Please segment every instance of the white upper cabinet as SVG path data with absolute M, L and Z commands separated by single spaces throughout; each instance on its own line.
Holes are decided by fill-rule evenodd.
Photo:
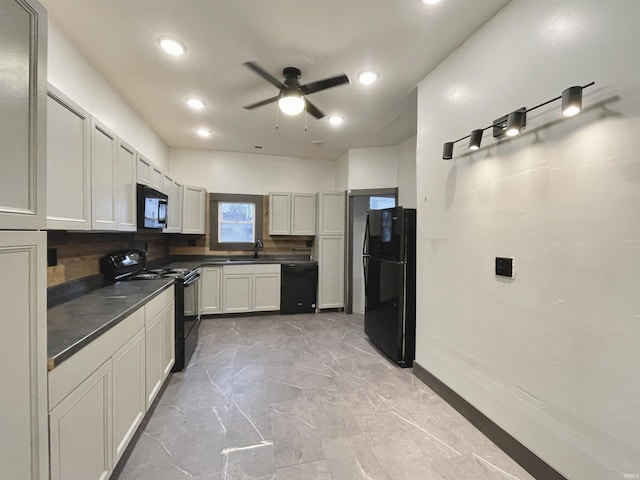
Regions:
M 315 235 L 315 217 L 315 194 L 303 193 L 271 192 L 269 195 L 269 235 Z
M 0 100 L 0 163 L 2 170 L 0 177 L 0 229 L 45 229 L 46 205 L 45 201 L 46 185 L 46 107 L 47 77 L 46 66 L 47 44 L 47 13 L 36 0 L 4 0 L 0 9 Z
M 78 230 L 91 230 L 91 182 L 90 163 L 91 157 L 90 144 L 91 118 L 88 113 L 50 85 L 47 100 L 47 229 Z
M 291 198 L 289 193 L 279 192 L 271 192 L 269 195 L 269 235 L 290 235 Z
M 166 228 L 163 231 L 163 233 L 181 233 L 182 227 L 182 185 L 166 174 L 164 174 L 163 187 L 163 191 L 168 197 L 168 212 Z
M 136 150 L 118 138 L 117 159 L 117 222 L 118 230 L 123 231 L 134 231 L 137 229 L 136 216 Z
M 315 235 L 316 231 L 316 195 L 304 193 L 291 193 L 291 235 Z
M 344 235 L 345 221 L 345 192 L 320 192 L 317 199 L 318 207 L 316 235 Z
M 117 145 L 118 141 L 116 135 L 95 119 L 92 119 L 91 141 L 92 147 L 91 163 L 92 177 L 92 229 L 97 230 L 118 230 L 117 216 L 118 210 L 117 204 L 118 186 L 117 163 Z
M 163 191 L 163 182 L 164 174 L 163 169 L 157 166 L 152 162 L 140 154 L 138 154 L 136 171 L 137 169 L 137 182 L 151 187 L 159 191 Z
M 192 186 L 184 185 L 182 199 L 183 203 L 182 228 L 182 233 L 187 234 L 205 234 L 205 228 L 206 192 L 204 188 Z

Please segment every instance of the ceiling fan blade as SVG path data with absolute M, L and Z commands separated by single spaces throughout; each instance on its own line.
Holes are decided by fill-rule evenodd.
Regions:
M 336 76 L 303 85 L 299 87 L 301 92 L 306 95 L 337 86 L 350 82 L 349 78 L 344 74 Z
M 245 62 L 243 65 L 253 71 L 260 76 L 281 90 L 288 88 L 284 83 L 274 77 L 266 71 L 255 62 Z
M 256 103 L 245 106 L 243 108 L 250 110 L 272 103 L 278 100 L 280 96 L 278 95 L 273 97 L 272 97 Z
M 308 100 L 305 97 L 306 108 L 307 112 L 312 115 L 318 119 L 322 119 L 325 115 L 313 104 Z

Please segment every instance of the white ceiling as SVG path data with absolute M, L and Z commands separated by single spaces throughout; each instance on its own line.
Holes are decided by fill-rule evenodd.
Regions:
M 434 6 L 415 0 L 42 0 L 54 21 L 77 47 L 170 147 L 257 153 L 319 159 L 336 159 L 349 148 L 395 145 L 416 133 L 416 84 L 510 0 L 444 0 Z M 250 111 L 241 107 L 278 94 L 277 89 L 241 64 L 254 60 L 278 79 L 285 66 L 296 66 L 302 70 L 302 84 L 343 73 L 348 75 L 352 83 L 310 95 L 308 99 L 328 116 L 320 120 L 308 116 L 306 133 L 304 116 L 288 117 L 281 114 L 276 131 L 276 103 Z M 157 39 L 160 35 L 170 35 L 183 41 L 189 50 L 183 57 L 171 57 L 159 49 Z M 366 87 L 357 82 L 357 72 L 371 68 L 378 70 L 381 78 L 373 85 Z M 204 111 L 194 112 L 183 101 L 191 95 L 201 98 L 208 103 Z M 342 115 L 346 121 L 339 127 L 330 126 L 327 117 L 333 113 Z M 206 140 L 197 136 L 193 130 L 201 126 L 209 127 L 214 134 Z M 322 145 L 311 144 L 313 140 L 323 141 Z

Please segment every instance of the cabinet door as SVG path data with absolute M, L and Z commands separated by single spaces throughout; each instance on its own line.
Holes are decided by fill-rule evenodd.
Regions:
M 201 269 L 200 286 L 200 312 L 205 315 L 210 314 L 222 313 L 221 302 L 220 304 L 221 294 L 221 277 L 222 269 L 219 267 L 205 267 Z
M 113 355 L 113 444 L 112 448 L 113 454 L 113 466 L 119 460 L 141 422 L 146 412 L 145 367 L 145 331 L 143 328 Z
M 89 114 L 67 98 L 50 85 L 47 100 L 47 229 L 91 230 L 91 208 L 90 143 L 91 121 Z
M 340 308 L 344 306 L 344 236 L 325 236 L 323 237 L 317 237 L 318 259 L 318 308 Z
M 137 174 L 136 182 L 145 185 L 150 185 L 150 176 L 151 162 L 142 155 L 138 153 L 137 157 L 136 170 L 136 176 Z
M 117 208 L 118 230 L 123 231 L 133 231 L 137 230 L 136 217 L 136 150 L 118 138 L 117 161 Z
M 46 108 L 47 13 L 36 0 L 3 1 L 0 7 L 0 43 L 2 51 L 0 55 L 0 113 L 0 163 L 2 170 L 0 177 L 0 229 L 44 229 L 46 225 L 46 213 L 45 194 L 47 180 L 45 151 L 46 141 Z
M 159 191 L 163 191 L 163 180 L 164 176 L 163 169 L 159 167 L 152 163 L 151 162 L 149 169 L 149 185 L 153 188 Z
M 291 235 L 315 235 L 316 227 L 316 194 L 295 193 L 291 193 Z
M 276 311 L 280 309 L 280 274 L 253 274 L 253 311 Z
M 182 205 L 183 198 L 182 197 L 183 188 L 181 183 L 174 181 L 172 187 L 172 191 L 173 195 L 172 200 L 174 207 L 173 213 L 174 215 L 172 223 L 172 233 L 181 233 L 182 229 L 182 220 L 183 216 Z
M 91 161 L 92 179 L 92 229 L 97 230 L 117 230 L 117 137 L 111 131 L 94 119 L 92 119 L 92 135 L 91 139 L 92 149 Z
M 344 192 L 320 192 L 318 195 L 318 225 L 316 231 L 316 235 L 344 235 L 345 215 L 345 196 Z
M 223 275 L 223 313 L 235 313 L 248 312 L 252 311 L 252 302 L 253 274 L 232 274 L 228 275 Z
M 162 192 L 168 196 L 167 217 L 166 227 L 163 229 L 163 233 L 173 233 L 173 223 L 175 204 L 174 200 L 173 183 L 173 179 L 169 176 L 165 174 L 163 180 L 163 188 Z
M 163 380 L 162 351 L 163 353 L 163 318 L 162 311 L 147 322 L 145 329 L 145 348 L 146 392 L 146 407 L 148 410 L 159 391 Z
M 160 360 L 161 364 L 162 380 L 166 379 L 172 368 L 175 362 L 175 303 L 171 302 L 161 313 L 162 318 L 161 320 L 162 330 L 161 328 L 162 337 L 161 344 L 162 342 L 161 356 Z
M 182 229 L 182 233 L 187 234 L 205 234 L 205 211 L 206 191 L 199 187 L 189 186 L 185 185 L 183 188 L 183 206 Z
M 291 231 L 291 197 L 289 193 L 273 192 L 269 194 L 269 235 L 289 235 Z
M 51 480 L 107 480 L 113 467 L 112 460 L 111 414 L 112 408 L 111 400 L 112 370 L 111 359 L 110 358 L 49 413 L 50 426 Z
M 0 304 L 2 309 L 0 325 L 0 378 L 2 383 L 0 397 L 0 473 L 0 479 L 20 479 L 35 480 L 48 478 L 48 436 L 46 418 L 47 401 L 46 366 L 46 232 L 0 232 Z

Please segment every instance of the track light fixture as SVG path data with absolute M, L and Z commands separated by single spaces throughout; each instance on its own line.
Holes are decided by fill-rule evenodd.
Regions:
M 555 101 L 562 99 L 562 115 L 566 117 L 574 116 L 582 111 L 582 91 L 586 88 L 593 86 L 596 82 L 591 82 L 583 86 L 573 86 L 564 90 L 561 95 L 528 109 L 524 107 L 514 111 L 496 120 L 490 125 L 481 129 L 475 129 L 468 135 L 451 142 L 444 143 L 443 148 L 443 160 L 449 160 L 453 158 L 453 150 L 455 143 L 469 139 L 469 150 L 479 150 L 481 143 L 483 134 L 485 130 L 492 129 L 494 138 L 500 138 L 506 135 L 509 137 L 517 136 L 526 126 L 527 113 L 547 105 Z

